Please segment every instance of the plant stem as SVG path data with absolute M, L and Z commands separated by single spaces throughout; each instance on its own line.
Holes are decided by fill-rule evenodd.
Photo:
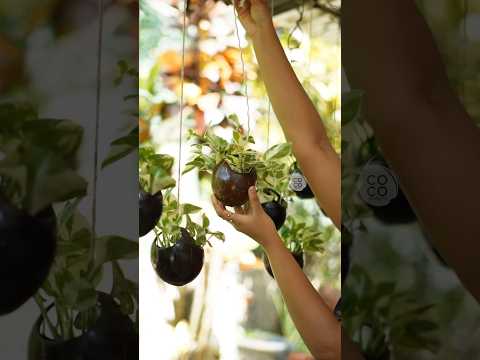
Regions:
M 49 318 L 46 310 L 43 304 L 42 300 L 38 294 L 34 295 L 34 299 L 41 311 L 42 317 L 44 321 L 47 325 L 55 340 L 58 340 L 60 337 L 57 331 Z

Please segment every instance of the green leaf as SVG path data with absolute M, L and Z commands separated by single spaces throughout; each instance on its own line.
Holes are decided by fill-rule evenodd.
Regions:
M 39 167 L 27 191 L 30 196 L 30 200 L 27 206 L 31 214 L 35 214 L 51 204 L 58 202 L 62 202 L 71 199 L 85 196 L 88 184 L 84 179 L 73 170 L 65 169 L 54 169 L 55 165 L 51 162 L 55 159 L 44 159 L 43 164 L 39 163 Z
M 202 208 L 191 204 L 182 204 L 181 206 L 180 213 L 183 215 L 187 215 L 196 213 L 202 210 Z
M 99 237 L 96 240 L 96 248 L 95 267 L 99 267 L 108 262 L 116 260 L 127 259 L 132 259 L 138 257 L 138 243 L 134 241 L 115 235 Z
M 274 146 L 267 150 L 264 156 L 268 160 L 282 159 L 290 155 L 291 155 L 291 144 L 287 143 L 282 143 Z
M 138 126 L 129 133 L 129 134 L 113 141 L 111 144 L 111 148 L 109 153 L 106 158 L 102 163 L 102 169 L 129 155 L 138 149 L 139 141 Z
M 364 94 L 364 92 L 359 90 L 352 90 L 352 91 L 342 94 L 342 125 L 345 125 L 357 118 L 359 116 L 362 102 Z

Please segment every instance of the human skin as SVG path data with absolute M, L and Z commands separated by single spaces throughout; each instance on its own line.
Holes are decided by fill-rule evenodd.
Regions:
M 402 188 L 415 211 L 424 230 L 429 238 L 474 297 L 480 301 L 480 284 L 478 280 L 478 260 L 480 253 L 480 229 L 477 218 L 480 211 L 480 132 L 450 86 L 444 65 L 429 28 L 413 0 L 342 0 L 342 61 L 351 86 L 365 91 L 364 106 L 366 117 L 373 129 L 377 140 L 386 159 L 399 177 Z

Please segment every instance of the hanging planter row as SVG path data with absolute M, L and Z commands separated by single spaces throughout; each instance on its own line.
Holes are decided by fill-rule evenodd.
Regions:
M 313 194 L 296 163 L 292 163 L 291 145 L 286 143 L 273 146 L 262 154 L 252 149 L 251 145 L 255 143 L 250 133 L 250 118 L 248 90 L 245 77 L 245 66 L 242 48 L 238 30 L 237 13 L 233 11 L 244 77 L 243 82 L 246 91 L 248 127 L 247 132 L 242 128 L 236 115 L 231 115 L 226 119 L 233 129 L 231 142 L 217 136 L 210 127 L 202 134 L 197 134 L 193 129 L 188 132 L 188 139 L 194 141 L 192 158 L 181 173 L 181 159 L 179 158 L 177 197 L 176 200 L 169 189 L 175 186 L 175 182 L 170 176 L 173 164 L 173 158 L 156 153 L 146 145 L 140 149 L 139 231 L 142 237 L 154 229 L 156 236 L 152 248 L 152 264 L 159 277 L 172 285 L 181 286 L 193 280 L 201 271 L 204 256 L 203 247 L 208 241 L 207 236 L 224 240 L 224 234 L 209 231 L 209 219 L 203 214 L 201 226 L 192 221 L 190 214 L 202 210 L 190 204 L 179 204 L 181 175 L 194 169 L 211 174 L 211 185 L 214 196 L 226 206 L 240 207 L 248 203 L 248 189 L 255 185 L 262 200 L 262 207 L 272 219 L 277 230 L 281 229 L 287 219 L 287 197 L 293 193 L 303 199 L 314 198 Z M 302 268 L 304 246 L 317 251 L 321 242 L 321 234 L 303 224 L 299 225 L 292 219 L 284 232 L 286 244 Z M 182 150 L 186 29 L 188 2 L 185 2 L 183 14 L 181 85 L 180 110 L 179 157 Z M 270 274 L 268 260 L 265 256 L 266 267 Z M 311 242 L 318 245 L 308 247 Z
M 275 145 L 262 154 L 250 148 L 254 142 L 253 137 L 246 135 L 235 116 L 229 116 L 232 127 L 232 141 L 230 142 L 214 134 L 213 129 L 208 129 L 200 136 L 192 129 L 189 133 L 189 139 L 194 141 L 193 148 L 194 157 L 186 164 L 183 175 L 195 169 L 211 174 L 212 191 L 216 198 L 226 205 L 236 207 L 245 205 L 248 200 L 248 189 L 252 186 L 256 186 L 262 199 L 262 207 L 272 219 L 289 249 L 303 268 L 303 251 L 321 251 L 322 235 L 315 226 L 308 226 L 304 223 L 297 223 L 291 216 L 284 227 L 287 216 L 287 198 L 293 194 L 290 188 L 292 173 L 298 180 L 299 170 L 292 163 L 291 146 L 285 143 Z M 208 242 L 207 236 L 224 240 L 224 234 L 210 231 L 208 218 L 203 214 L 201 225 L 194 223 L 189 215 L 202 211 L 192 204 L 179 204 L 171 192 L 176 183 L 170 176 L 173 165 L 173 157 L 155 153 L 151 147 L 143 146 L 140 150 L 140 169 L 139 214 L 140 232 L 142 236 L 153 230 L 156 236 L 152 248 L 152 264 L 160 278 L 171 285 L 182 286 L 193 280 L 199 273 L 203 264 L 203 248 Z M 264 258 L 266 269 L 270 273 L 268 259 Z

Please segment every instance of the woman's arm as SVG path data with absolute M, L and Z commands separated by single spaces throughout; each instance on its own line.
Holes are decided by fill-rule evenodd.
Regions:
M 480 255 L 480 229 L 478 222 L 480 207 L 480 132 L 450 87 L 442 61 L 429 28 L 419 13 L 414 0 L 344 0 L 342 4 L 342 51 L 343 63 L 349 80 L 352 85 L 365 91 L 365 102 L 367 116 L 386 158 L 400 178 L 402 185 L 420 220 L 434 243 L 465 285 L 476 298 L 480 300 L 480 284 L 478 280 L 478 259 Z
M 238 10 L 240 19 L 247 32 L 252 39 L 262 78 L 266 86 L 271 103 L 288 141 L 292 143 L 293 151 L 302 171 L 306 177 L 316 198 L 322 207 L 338 228 L 340 228 L 341 210 L 340 160 L 330 143 L 321 119 L 316 109 L 295 74 L 284 52 L 273 25 L 270 11 L 265 0 L 251 0 L 245 2 L 245 7 Z
M 268 257 L 271 267 L 288 309 L 289 313 L 304 341 L 317 360 L 329 359 L 341 359 L 341 330 L 340 325 L 327 305 L 305 275 L 279 237 L 272 220 L 263 210 L 254 187 L 249 190 L 249 206 L 247 211 L 237 207 L 235 214 L 230 212 L 213 196 L 212 201 L 218 215 L 224 219 L 231 222 L 236 229 L 250 236 L 262 245 Z

